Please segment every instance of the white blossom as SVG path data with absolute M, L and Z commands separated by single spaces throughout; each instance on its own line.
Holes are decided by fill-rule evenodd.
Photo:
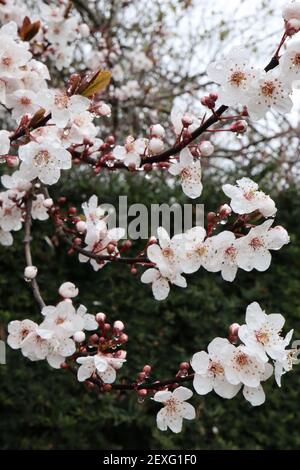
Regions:
M 90 378 L 94 373 L 98 373 L 97 374 L 104 383 L 110 384 L 114 382 L 116 378 L 116 369 L 120 368 L 126 360 L 118 358 L 111 357 L 107 355 L 101 354 L 96 354 L 98 355 L 83 357 L 79 357 L 76 362 L 80 364 L 77 373 L 78 382 L 82 382 Z
M 236 181 L 236 186 L 228 184 L 223 185 L 222 188 L 224 192 L 231 200 L 231 206 L 234 212 L 238 214 L 247 214 L 259 210 L 264 217 L 271 217 L 275 215 L 277 210 L 274 201 L 267 195 L 259 189 L 258 184 L 251 180 L 250 178 L 245 177 Z
M 46 141 L 40 144 L 32 141 L 25 145 L 19 147 L 19 157 L 21 161 L 20 172 L 20 176 L 26 179 L 32 180 L 38 177 L 42 183 L 50 185 L 54 184 L 59 180 L 62 169 L 70 169 L 72 165 L 72 158 L 70 153 L 55 142 L 50 143 Z
M 78 95 L 73 95 L 69 97 L 64 93 L 60 91 L 56 90 L 48 90 L 40 93 L 37 98 L 40 105 L 45 108 L 49 112 L 51 112 L 51 118 L 54 123 L 60 128 L 64 128 L 72 118 L 73 116 L 84 112 L 89 108 L 90 102 L 88 98 Z
M 112 153 L 115 158 L 124 162 L 125 165 L 128 166 L 132 165 L 138 168 L 141 162 L 141 157 L 144 153 L 146 148 L 146 139 L 137 139 L 135 140 L 133 136 L 128 136 L 125 142 L 125 146 L 118 145 L 113 149 Z
M 222 350 L 224 368 L 225 376 L 228 382 L 234 385 L 243 384 L 250 387 L 258 387 L 260 384 L 261 378 L 265 370 L 265 363 L 259 360 L 252 351 L 252 350 L 243 345 L 237 347 L 231 344 L 227 344 Z
M 289 237 L 284 227 L 278 226 L 271 228 L 273 221 L 272 219 L 266 221 L 262 224 L 251 229 L 247 235 L 236 240 L 235 245 L 238 248 L 236 260 L 238 266 L 246 271 L 250 271 L 253 269 L 260 271 L 264 271 L 269 268 L 271 261 L 271 255 L 269 250 L 278 250 L 285 244 L 289 243 Z
M 240 327 L 238 333 L 239 337 L 248 348 L 262 361 L 267 362 L 269 356 L 273 359 L 277 359 L 281 357 L 286 346 L 284 339 L 280 334 L 285 322 L 284 317 L 280 314 L 275 314 L 277 313 L 267 315 L 261 308 L 257 302 L 253 302 L 247 307 L 246 316 L 246 324 Z
M 17 231 L 21 229 L 23 220 L 22 215 L 22 211 L 18 204 L 10 198 L 8 192 L 2 192 L 0 195 L 0 227 L 4 232 Z
M 285 81 L 284 76 L 280 75 L 280 71 L 271 71 L 267 73 L 262 72 L 255 83 L 253 83 L 248 95 L 247 108 L 252 119 L 257 120 L 263 118 L 267 111 L 273 109 L 283 114 L 289 113 L 292 109 L 293 103 L 290 97 L 291 89 Z
M 201 178 L 202 177 L 200 159 L 194 161 L 193 157 L 189 149 L 185 147 L 180 153 L 179 157 L 179 161 L 171 164 L 168 170 L 171 174 L 176 176 L 179 175 L 181 179 L 181 183 L 183 192 L 189 197 L 193 199 L 197 198 L 201 195 L 203 186 L 202 187 Z
M 31 214 L 33 219 L 36 219 L 42 221 L 46 220 L 49 218 L 49 214 L 46 206 L 45 205 L 45 198 L 43 194 L 37 194 L 35 198 L 32 202 L 32 210 Z
M 240 47 L 234 47 L 229 53 L 226 58 L 213 63 L 208 66 L 207 74 L 210 79 L 221 85 L 221 89 L 218 92 L 220 102 L 225 105 L 232 106 L 239 104 L 245 105 L 248 101 L 248 95 L 251 85 L 256 81 L 257 75 L 257 71 L 253 66 L 249 64 L 249 51 Z
M 13 238 L 10 232 L 8 231 L 3 231 L 1 228 L 0 230 L 0 244 L 3 246 L 11 246 L 13 243 Z
M 199 352 L 194 355 L 191 361 L 191 365 L 195 372 L 193 383 L 194 388 L 198 394 L 205 395 L 213 390 L 220 396 L 224 398 L 231 399 L 237 394 L 241 387 L 241 383 L 231 384 L 226 378 L 224 369 L 223 354 L 222 352 L 225 346 L 229 345 L 229 341 L 223 338 L 216 338 L 207 346 L 208 354 L 204 351 Z

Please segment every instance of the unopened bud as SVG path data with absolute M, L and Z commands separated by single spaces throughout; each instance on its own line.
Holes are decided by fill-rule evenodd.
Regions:
M 214 148 L 213 143 L 212 145 L 210 141 L 202 141 L 199 146 L 199 151 L 200 149 L 201 154 L 203 157 L 207 157 L 213 154 L 214 150 Z
M 106 319 L 106 314 L 102 312 L 100 312 L 96 314 L 96 321 L 99 323 L 104 323 Z
M 24 270 L 24 275 L 25 279 L 30 280 L 34 279 L 36 277 L 38 270 L 36 266 L 26 266 L 26 268 Z
M 70 282 L 64 282 L 60 287 L 58 293 L 64 298 L 69 298 L 69 299 L 77 296 L 79 292 L 78 288 L 72 283 Z
M 238 120 L 230 126 L 230 130 L 233 132 L 239 133 L 243 133 L 247 131 L 248 125 L 247 121 L 243 120 Z
M 122 321 L 118 320 L 114 322 L 113 326 L 115 330 L 119 331 L 123 331 L 125 327 L 124 323 Z
M 182 123 L 183 127 L 187 128 L 188 127 L 193 123 L 194 119 L 192 116 L 186 113 L 186 114 L 183 115 L 182 119 Z
M 209 96 L 205 96 L 201 98 L 201 104 L 209 109 L 213 109 L 215 106 L 215 100 L 213 99 Z
M 53 199 L 51 198 L 46 198 L 43 203 L 44 207 L 46 207 L 48 209 L 52 207 L 53 205 Z
M 79 233 L 85 233 L 87 228 L 87 226 L 86 222 L 82 221 L 80 221 L 76 223 L 76 228 Z
M 150 152 L 155 154 L 158 153 L 162 152 L 164 148 L 164 144 L 162 140 L 160 138 L 154 137 L 150 139 L 148 146 Z
M 240 326 L 238 323 L 233 323 L 229 328 L 229 341 L 232 343 L 236 343 L 238 339 L 238 333 Z
M 73 337 L 74 341 L 78 343 L 83 343 L 81 342 L 85 341 L 86 336 L 84 332 L 82 331 L 78 331 L 74 333 Z
M 18 166 L 20 161 L 19 162 L 19 158 L 16 156 L 8 155 L 6 158 L 6 162 L 9 167 L 14 168 Z
M 164 138 L 165 134 L 165 132 L 164 127 L 159 124 L 155 124 L 157 125 L 152 125 L 150 128 L 150 133 L 151 137 L 153 137 Z
M 122 333 L 122 334 L 119 338 L 119 343 L 123 344 L 127 342 L 128 340 L 128 335 L 124 333 Z
M 213 212 L 209 212 L 207 215 L 207 221 L 210 223 L 214 223 L 216 221 L 216 217 L 217 217 L 215 213 Z
M 232 211 L 231 207 L 227 204 L 224 204 L 220 207 L 219 211 L 219 215 L 221 218 L 225 218 L 229 216 L 232 212 Z

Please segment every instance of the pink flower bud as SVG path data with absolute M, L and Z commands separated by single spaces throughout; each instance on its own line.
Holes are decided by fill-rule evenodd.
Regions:
M 199 146 L 199 151 L 200 149 L 201 154 L 203 157 L 207 157 L 211 155 L 214 151 L 214 147 L 211 143 L 210 141 L 202 141 Z
M 215 106 L 215 100 L 213 99 L 209 96 L 205 96 L 200 99 L 202 105 L 210 109 L 213 109 Z
M 139 389 L 137 392 L 138 396 L 143 397 L 145 397 L 147 394 L 147 389 Z
M 128 340 L 128 335 L 124 333 L 123 332 L 119 338 L 119 343 L 123 344 L 127 342 Z
M 229 216 L 232 212 L 232 211 L 231 207 L 227 204 L 223 204 L 220 208 L 219 210 L 219 214 L 221 218 L 225 218 Z
M 229 328 L 229 341 L 232 343 L 236 343 L 238 339 L 238 333 L 240 326 L 238 323 L 233 323 Z
M 96 321 L 99 323 L 104 323 L 106 319 L 106 314 L 102 312 L 100 312 L 96 314 Z
M 92 344 L 97 344 L 99 341 L 99 337 L 95 332 L 94 334 L 90 336 L 89 341 Z
M 36 266 L 27 266 L 24 270 L 24 276 L 26 280 L 31 280 L 35 278 L 37 274 L 38 270 Z
M 16 156 L 8 155 L 6 159 L 6 162 L 9 167 L 13 168 L 18 167 L 19 163 L 19 158 Z
M 218 99 L 218 93 L 214 92 L 213 92 L 209 94 L 209 98 L 213 100 L 213 101 L 217 101 Z
M 52 198 L 48 198 L 46 199 L 45 199 L 43 203 L 44 207 L 46 207 L 48 209 L 52 207 L 54 203 L 53 204 L 53 200 Z
M 86 222 L 82 221 L 80 221 L 76 223 L 76 228 L 79 233 L 85 233 L 87 228 Z
M 119 320 L 118 320 L 114 322 L 113 326 L 115 330 L 122 331 L 124 330 L 125 326 L 123 322 Z
M 82 331 L 78 331 L 74 333 L 73 337 L 74 341 L 78 343 L 83 343 L 81 342 L 85 341 L 86 336 L 84 332 Z
M 110 145 L 110 146 L 114 145 L 115 141 L 115 137 L 112 135 L 108 136 L 106 139 L 106 143 Z
M 230 130 L 233 132 L 239 133 L 243 133 L 247 131 L 248 125 L 247 121 L 243 120 L 238 120 L 230 126 Z
M 151 369 L 152 369 L 150 365 L 146 365 L 143 367 L 143 371 L 148 375 L 151 373 Z
M 188 127 L 192 124 L 194 120 L 192 116 L 186 113 L 186 114 L 183 115 L 182 119 L 182 123 L 184 127 Z
M 207 215 L 207 221 L 210 223 L 214 223 L 216 220 L 216 214 L 213 212 L 209 212 Z

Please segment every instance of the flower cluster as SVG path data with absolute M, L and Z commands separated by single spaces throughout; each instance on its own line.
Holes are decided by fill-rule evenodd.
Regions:
M 37 4 L 38 9 L 35 8 L 31 9 L 21 0 L 7 0 L 0 4 L 0 20 L 6 23 L 10 21 L 16 22 L 21 30 L 24 23 L 24 18 L 30 18 L 33 23 L 38 22 L 39 26 L 36 31 L 31 44 L 33 51 L 44 59 L 50 57 L 55 67 L 59 70 L 69 67 L 73 60 L 75 53 L 78 40 L 85 38 L 89 35 L 89 28 L 87 24 L 82 22 L 80 16 L 76 11 L 68 12 L 68 2 L 59 2 L 59 5 L 49 5 L 43 2 Z
M 280 226 L 272 227 L 274 220 L 269 219 L 256 226 L 248 224 L 244 218 L 246 233 L 224 230 L 213 236 L 209 235 L 203 227 L 195 227 L 182 234 L 174 235 L 171 239 L 163 227 L 158 228 L 158 243 L 150 244 L 147 250 L 148 258 L 156 266 L 145 271 L 140 280 L 145 283 L 151 283 L 154 297 L 158 300 L 163 300 L 168 296 L 171 283 L 180 287 L 186 287 L 187 283 L 182 274 L 189 274 L 198 271 L 201 266 L 209 272 L 220 272 L 224 280 L 231 282 L 235 279 L 238 268 L 248 271 L 255 269 L 262 272 L 269 268 L 271 261 L 270 250 L 279 250 L 284 245 L 289 243 L 289 237 L 285 229 Z M 224 193 L 231 198 L 231 208 L 228 206 L 227 213 L 231 214 L 231 209 L 235 212 L 240 216 L 259 214 L 265 217 L 275 216 L 276 208 L 273 200 L 258 189 L 258 185 L 247 177 L 237 181 L 237 186 L 227 184 L 223 186 Z
M 216 394 L 225 399 L 232 399 L 243 387 L 243 394 L 246 400 L 253 406 L 262 405 L 265 401 L 265 394 L 261 382 L 268 380 L 274 373 L 277 384 L 281 387 L 281 376 L 292 369 L 293 364 L 297 363 L 297 349 L 287 349 L 293 334 L 293 329 L 284 337 L 280 334 L 286 319 L 280 314 L 273 314 L 267 315 L 255 301 L 247 307 L 246 316 L 246 324 L 240 326 L 235 323 L 235 342 L 240 341 L 240 344 L 232 344 L 227 338 L 215 338 L 208 346 L 207 351 L 200 351 L 193 355 L 190 363 L 194 372 L 193 381 L 193 386 L 197 394 L 203 396 L 214 390 Z M 195 410 L 193 406 L 185 401 L 194 395 L 188 388 L 179 386 L 173 392 L 166 390 L 158 391 L 154 396 L 154 401 L 161 402 L 164 406 L 157 414 L 157 427 L 164 432 L 169 427 L 173 432 L 177 433 L 181 431 L 183 418 L 191 420 L 195 418 Z
M 22 321 L 17 320 L 9 323 L 8 328 L 9 335 L 7 341 L 10 347 L 14 349 L 21 349 L 22 354 L 32 361 L 45 360 L 54 368 L 60 368 L 66 358 L 72 356 L 76 350 L 76 342 L 81 343 L 85 338 L 84 330 L 90 331 L 98 329 L 98 324 L 93 315 L 87 313 L 87 309 L 82 304 L 76 311 L 71 299 L 74 295 L 75 286 L 70 283 L 64 283 L 60 288 L 60 292 L 67 296 L 55 306 L 46 306 L 42 309 L 43 321 L 39 324 L 27 319 Z
M 96 374 L 104 384 L 112 384 L 116 378 L 116 370 L 120 369 L 126 360 L 126 351 L 116 348 L 127 341 L 127 335 L 123 332 L 124 324 L 120 321 L 116 321 L 113 326 L 112 337 L 108 337 L 111 328 L 109 323 L 105 322 L 107 316 L 102 312 L 95 315 L 89 314 L 85 306 L 81 305 L 76 310 L 71 299 L 77 296 L 79 292 L 75 285 L 70 282 L 66 282 L 59 287 L 59 293 L 63 299 L 55 306 L 45 306 L 41 312 L 45 319 L 39 324 L 27 319 L 21 321 L 17 320 L 10 322 L 8 326 L 8 334 L 7 342 L 12 349 L 21 349 L 22 354 L 32 361 L 46 360 L 50 366 L 57 369 L 67 367 L 66 361 L 73 359 L 80 365 L 77 370 L 78 381 L 83 382 Z M 87 341 L 85 331 L 94 332 Z M 27 268 L 32 270 L 32 266 Z
M 10 176 L 8 175 L 4 175 L 0 178 L 3 185 L 8 190 L 0 192 L 0 245 L 9 246 L 13 243 L 12 231 L 19 231 L 22 227 L 26 213 L 25 200 L 26 192 L 32 188 L 32 184 L 20 176 L 20 172 L 17 171 Z M 37 193 L 32 201 L 32 211 L 31 215 L 33 219 L 43 221 L 49 219 L 49 210 L 53 203 L 52 199 L 46 198 L 42 193 Z

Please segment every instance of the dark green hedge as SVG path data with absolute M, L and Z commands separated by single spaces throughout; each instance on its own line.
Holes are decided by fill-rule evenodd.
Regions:
M 278 389 L 273 380 L 266 385 L 267 401 L 262 407 L 253 408 L 241 397 L 228 401 L 211 394 L 204 398 L 194 395 L 193 402 L 197 409 L 197 421 L 186 422 L 182 434 L 161 433 L 156 429 L 155 416 L 159 408 L 149 398 L 140 404 L 133 394 L 108 394 L 98 396 L 85 390 L 68 372 L 52 370 L 45 363 L 30 363 L 17 351 L 7 350 L 7 366 L 0 366 L 0 403 L 1 409 L 0 432 L 0 448 L 5 449 L 253 449 L 300 449 L 299 408 L 300 370 L 296 370 L 283 378 L 283 389 Z M 153 379 L 167 377 L 176 372 L 179 362 L 190 358 L 193 353 L 203 348 L 216 336 L 225 336 L 228 325 L 234 321 L 242 322 L 247 304 L 257 299 L 268 312 L 283 312 L 287 317 L 287 329 L 295 327 L 295 339 L 300 335 L 299 269 L 300 265 L 299 231 L 300 208 L 299 191 L 293 188 L 276 195 L 279 223 L 287 227 L 293 242 L 274 255 L 271 269 L 264 273 L 239 273 L 234 284 L 225 283 L 218 274 L 200 272 L 189 278 L 187 290 L 173 288 L 168 300 L 160 303 L 153 300 L 149 287 L 143 285 L 129 273 L 127 266 L 108 266 L 96 274 L 89 266 L 79 264 L 76 258 L 65 255 L 63 246 L 51 251 L 41 231 L 46 229 L 47 223 L 34 223 L 34 229 L 39 235 L 34 251 L 36 262 L 40 267 L 40 285 L 48 303 L 55 302 L 57 288 L 62 281 L 70 280 L 80 285 L 79 301 L 88 306 L 91 312 L 106 311 L 112 321 L 120 318 L 125 321 L 130 339 L 128 345 L 128 363 L 122 368 L 121 375 L 133 378 L 145 362 L 153 364 Z M 27 317 L 39 319 L 39 313 L 32 299 L 29 288 L 22 278 L 23 258 L 20 233 L 13 248 L 0 250 L 1 274 L 0 280 L 1 316 L 1 328 L 3 336 L 8 321 Z M 161 184 L 160 177 L 146 184 L 141 181 L 133 184 L 130 177 L 121 184 L 114 177 L 109 184 L 99 179 L 96 187 L 87 186 L 80 178 L 65 182 L 65 194 L 79 202 L 94 191 L 104 195 L 101 200 L 111 201 L 119 192 L 130 194 L 131 201 L 166 202 L 172 191 Z M 208 210 L 223 199 L 220 193 L 207 182 L 205 198 Z

